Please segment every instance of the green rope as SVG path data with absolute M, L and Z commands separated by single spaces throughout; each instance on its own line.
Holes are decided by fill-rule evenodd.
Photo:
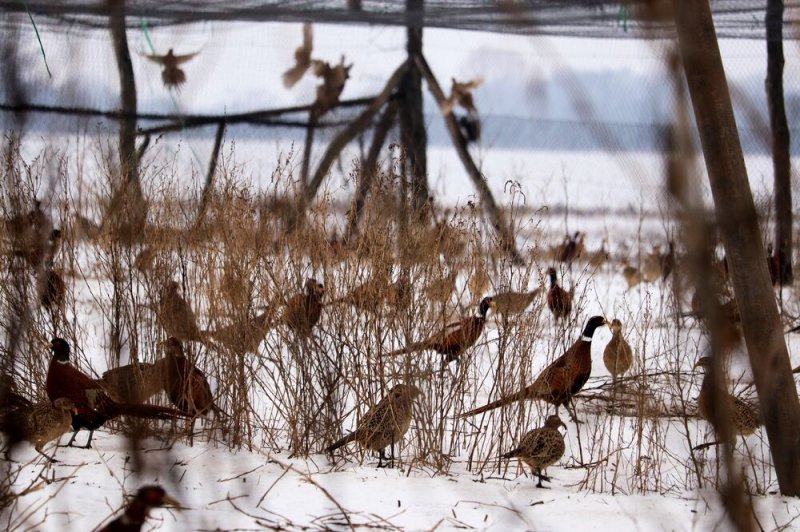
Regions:
M 627 34 L 628 29 L 628 25 L 629 11 L 628 7 L 624 4 L 620 4 L 620 8 L 618 14 L 618 21 L 623 25 L 623 29 Z
M 152 54 L 155 55 L 156 53 L 155 49 L 150 36 L 148 29 L 147 24 L 144 17 L 140 17 L 140 25 L 142 29 L 144 35 Z
M 49 77 L 52 79 L 52 74 L 49 68 L 47 61 L 45 52 L 38 29 L 34 20 L 28 4 L 26 0 L 21 0 L 26 10 L 34 29 L 36 36 L 38 42 L 40 47 L 46 69 Z

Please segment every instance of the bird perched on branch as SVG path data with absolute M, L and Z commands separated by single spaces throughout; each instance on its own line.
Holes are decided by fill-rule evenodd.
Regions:
M 728 403 L 728 409 L 731 421 L 736 431 L 744 437 L 754 433 L 757 428 L 762 425 L 757 407 L 750 404 L 726 392 L 725 396 Z M 715 415 L 713 387 L 709 369 L 712 365 L 711 357 L 706 356 L 700 358 L 693 368 L 701 367 L 705 371 L 698 398 L 698 412 L 701 418 L 711 422 Z
M 126 506 L 124 513 L 99 530 L 99 532 L 136 532 L 140 531 L 148 517 L 150 510 L 154 508 L 167 507 L 171 507 L 180 511 L 182 509 L 180 503 L 176 500 L 169 496 L 163 488 L 157 485 L 151 485 L 140 488 L 132 500 Z
M 199 51 L 193 53 L 181 55 L 175 55 L 171 47 L 165 55 L 145 55 L 146 58 L 162 66 L 162 78 L 164 85 L 168 88 L 173 87 L 178 90 L 186 81 L 186 76 L 184 71 L 177 66 L 187 62 L 199 54 Z
M 565 445 L 564 438 L 557 428 L 566 426 L 557 415 L 552 415 L 547 418 L 544 426 L 530 431 L 525 434 L 516 448 L 502 455 L 503 459 L 517 458 L 529 466 L 538 478 L 537 488 L 543 488 L 542 480 L 550 482 L 550 478 L 543 474 L 543 470 L 558 461 L 563 455 L 565 451 Z
M 63 397 L 71 400 L 77 410 L 77 414 L 72 414 L 72 426 L 75 432 L 68 444 L 71 447 L 80 428 L 91 430 L 85 448 L 91 448 L 92 433 L 107 421 L 122 415 L 151 419 L 173 419 L 177 417 L 185 417 L 185 415 L 177 410 L 150 405 L 140 405 L 113 401 L 100 384 L 69 364 L 70 347 L 67 341 L 61 338 L 54 338 L 51 342 L 52 357 L 48 369 L 46 380 L 46 389 L 48 397 L 53 400 Z
M 342 56 L 339 64 L 332 66 L 327 61 L 316 60 L 312 60 L 313 74 L 322 80 L 316 89 L 316 99 L 314 103 L 314 117 L 318 118 L 324 115 L 338 104 L 346 82 L 349 78 L 349 72 L 354 64 L 344 65 L 345 58 Z
M 282 74 L 283 85 L 287 88 L 291 88 L 300 80 L 311 65 L 311 55 L 313 47 L 313 30 L 311 24 L 305 23 L 303 26 L 303 44 L 294 51 L 295 65 Z
M 443 330 L 422 341 L 416 342 L 404 348 L 389 352 L 384 356 L 393 356 L 427 350 L 433 350 L 445 356 L 443 365 L 459 359 L 460 355 L 475 343 L 479 337 L 484 327 L 487 313 L 490 308 L 497 308 L 492 297 L 486 297 L 479 303 L 479 315 L 465 318 L 457 322 L 450 324 Z
M 47 455 L 42 451 L 43 446 L 51 440 L 57 439 L 70 429 L 72 415 L 78 412 L 70 398 L 61 397 L 53 401 L 43 401 L 33 404 L 19 396 L 6 402 L 0 413 L 0 430 L 7 435 L 5 456 L 8 461 L 11 448 L 20 441 L 27 441 L 34 445 L 35 450 L 51 462 L 58 462 L 54 458 Z
M 451 78 L 452 82 L 450 96 L 441 105 L 443 114 L 447 114 L 453 111 L 455 106 L 459 106 L 466 110 L 468 114 L 475 115 L 479 114 L 475 106 L 472 92 L 483 84 L 484 79 L 478 78 L 464 82 L 458 82 L 455 78 Z
M 283 313 L 281 321 L 291 329 L 296 336 L 301 337 L 308 337 L 311 333 L 313 328 L 318 322 L 321 316 L 322 308 L 322 298 L 325 292 L 324 285 L 311 277 L 305 281 L 304 287 L 306 291 L 302 294 L 296 294 L 289 299 Z
M 606 346 L 604 350 L 603 358 L 604 364 L 612 376 L 614 381 L 630 369 L 633 361 L 633 353 L 631 347 L 622 335 L 622 326 L 621 321 L 617 319 L 613 319 L 609 326 L 612 333 L 612 338 Z
M 601 326 L 606 325 L 607 321 L 601 316 L 594 316 L 588 320 L 580 338 L 561 356 L 543 370 L 532 384 L 516 393 L 501 398 L 486 405 L 462 414 L 461 417 L 469 417 L 501 407 L 521 400 L 544 400 L 556 406 L 556 414 L 560 405 L 566 405 L 568 410 L 573 396 L 579 392 L 587 381 L 591 373 L 591 342 L 596 329 Z M 570 411 L 571 416 L 576 419 L 574 411 Z
M 480 140 L 481 132 L 481 124 L 479 114 L 474 102 L 472 91 L 476 89 L 483 83 L 483 79 L 480 78 L 465 82 L 459 82 L 452 77 L 451 95 L 442 103 L 441 109 L 444 115 L 451 113 L 455 106 L 459 106 L 466 110 L 467 114 L 459 117 L 457 122 L 463 136 L 468 142 L 475 142 Z
M 157 362 L 162 368 L 164 390 L 174 406 L 192 418 L 189 426 L 190 442 L 193 442 L 194 424 L 197 416 L 204 416 L 213 411 L 216 415 L 227 416 L 215 403 L 211 388 L 203 372 L 199 369 L 185 356 L 182 343 L 176 337 L 171 337 L 164 343 L 165 357 Z
M 183 341 L 195 341 L 202 342 L 206 339 L 198 327 L 195 314 L 187 301 L 181 296 L 179 284 L 174 281 L 168 281 L 162 289 L 158 307 L 158 320 L 168 336 L 173 336 Z
M 571 312 L 572 308 L 572 302 L 574 291 L 574 287 L 568 292 L 558 285 L 556 269 L 552 267 L 548 269 L 548 273 L 550 280 L 550 287 L 547 296 L 548 307 L 556 319 L 567 318 Z
M 392 388 L 388 394 L 378 404 L 371 408 L 359 422 L 355 431 L 342 438 L 325 449 L 325 453 L 330 453 L 352 441 L 356 441 L 363 447 L 370 450 L 379 452 L 379 462 L 378 467 L 385 467 L 382 462 L 386 459 L 385 448 L 391 446 L 390 468 L 394 464 L 394 444 L 400 441 L 409 428 L 412 417 L 413 401 L 422 394 L 416 386 L 407 384 L 399 384 Z
M 506 317 L 516 315 L 525 311 L 532 302 L 540 296 L 542 292 L 542 288 L 540 287 L 528 292 L 521 292 L 509 291 L 496 294 L 491 297 L 495 303 L 497 313 Z

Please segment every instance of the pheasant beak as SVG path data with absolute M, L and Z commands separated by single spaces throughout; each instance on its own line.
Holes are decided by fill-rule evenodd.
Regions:
M 497 307 L 497 306 L 494 300 L 491 300 L 489 303 L 490 308 L 494 311 L 496 311 Z
M 78 409 L 75 407 L 74 407 L 70 410 L 73 415 L 78 415 Z
M 180 503 L 180 502 L 166 494 L 163 497 L 163 506 L 173 508 L 179 511 L 181 511 L 184 509 Z

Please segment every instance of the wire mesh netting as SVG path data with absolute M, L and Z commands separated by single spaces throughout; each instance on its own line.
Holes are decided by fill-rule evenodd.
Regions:
M 657 2 L 543 1 L 514 2 L 426 1 L 422 10 L 394 1 L 331 2 L 121 2 L 0 1 L 0 124 L 3 129 L 0 280 L 2 379 L 0 390 L 49 405 L 47 341 L 61 335 L 73 346 L 70 363 L 118 394 L 107 371 L 133 367 L 134 385 L 156 384 L 141 402 L 182 411 L 140 423 L 115 416 L 96 430 L 95 451 L 59 450 L 77 470 L 41 485 L 32 449 L 14 447 L 29 463 L 4 465 L 0 477 L 0 504 L 13 526 L 36 528 L 55 522 L 92 526 L 122 502 L 121 495 L 146 482 L 160 482 L 195 509 L 180 524 L 197 529 L 221 527 L 421 529 L 439 526 L 521 526 L 533 529 L 527 471 L 503 456 L 561 407 L 566 453 L 552 462 L 560 525 L 572 518 L 566 498 L 584 490 L 587 504 L 609 505 L 605 495 L 673 496 L 675 515 L 703 487 L 725 485 L 727 473 L 697 400 L 706 377 L 693 365 L 711 342 L 688 266 L 685 230 L 669 184 L 677 166 L 698 172 L 697 204 L 711 204 L 698 136 L 692 121 L 672 24 L 655 18 Z M 712 8 L 745 160 L 766 242 L 770 237 L 774 166 L 764 79 L 767 65 L 763 3 L 719 0 Z M 514 401 L 480 417 L 462 414 L 533 383 L 545 368 L 593 335 L 586 325 L 594 315 L 620 318 L 633 351 L 623 376 L 605 358 L 611 334 L 601 325 L 587 354 L 596 360 L 574 401 Z M 415 383 L 413 422 L 406 419 L 399 440 L 390 442 L 400 473 L 374 473 L 373 435 L 364 429 L 400 382 Z M 797 5 L 786 2 L 784 91 L 792 163 L 797 167 L 800 82 Z M 778 485 L 766 436 L 758 428 L 737 450 L 751 493 L 767 496 Z M 427 174 L 419 177 L 408 137 L 408 67 L 433 74 L 420 82 Z M 134 119 L 134 161 L 146 203 L 117 193 L 126 164 L 120 152 L 126 119 Z M 731 389 L 752 400 L 749 370 L 739 344 L 730 359 Z M 112 35 L 109 4 L 125 4 L 125 39 L 132 75 L 126 88 L 127 59 Z M 26 238 L 39 216 L 49 220 L 41 251 L 13 233 L 21 223 Z M 172 348 L 184 354 L 195 381 L 176 383 Z M 709 235 L 713 275 L 728 277 L 727 264 Z M 34 500 L 56 517 L 18 510 L 18 498 L 55 497 Z M 766 508 L 777 523 L 793 522 L 798 506 L 782 502 L 789 509 Z M 567 286 L 570 309 L 558 314 L 548 294 Z M 797 296 L 781 299 L 785 322 L 800 313 Z M 422 54 L 409 60 L 413 30 L 422 30 Z M 323 185 L 307 206 L 301 201 L 317 173 Z M 353 242 L 345 238 L 357 209 L 365 212 Z M 515 256 L 501 237 L 504 222 L 512 230 Z M 98 388 L 77 394 L 95 409 Z M 296 83 L 286 83 L 288 73 L 305 60 Z M 469 85 L 469 99 L 454 98 L 460 82 Z M 691 138 L 685 152 L 674 145 L 678 133 Z M 420 180 L 431 195 L 415 204 Z M 361 203 L 358 199 L 367 175 L 374 177 Z M 212 406 L 198 407 L 201 397 L 208 387 Z

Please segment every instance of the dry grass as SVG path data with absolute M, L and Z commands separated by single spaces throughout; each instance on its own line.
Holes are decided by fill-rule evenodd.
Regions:
M 544 241 L 541 213 L 528 211 L 517 188 L 511 183 L 506 214 L 519 234 L 531 235 L 521 246 L 533 259 L 523 267 L 513 266 L 496 248 L 493 235 L 472 206 L 436 213 L 433 223 L 414 226 L 405 214 L 409 200 L 396 193 L 397 176 L 381 174 L 364 216 L 359 238 L 345 246 L 331 236 L 340 232 L 346 217 L 324 198 L 296 233 L 286 234 L 287 207 L 281 198 L 293 195 L 295 181 L 288 163 L 277 164 L 271 190 L 256 192 L 247 184 L 241 171 L 224 158 L 203 223 L 196 223 L 195 203 L 184 198 L 168 168 L 143 168 L 143 189 L 148 191 L 147 223 L 137 243 L 123 243 L 100 215 L 110 200 L 110 187 L 73 192 L 82 175 L 71 175 L 66 163 L 44 164 L 45 157 L 24 162 L 13 139 L 6 139 L 0 212 L 5 220 L 29 210 L 35 198 L 45 197 L 65 238 L 56 262 L 67 278 L 67 298 L 55 320 L 37 304 L 35 274 L 9 249 L 10 236 L 4 233 L 0 266 L 4 372 L 11 375 L 24 396 L 42 398 L 48 357 L 41 343 L 57 334 L 74 344 L 75 364 L 89 374 L 103 373 L 95 353 L 105 353 L 107 368 L 134 361 L 153 362 L 162 356 L 159 345 L 165 338 L 156 313 L 162 285 L 174 279 L 197 315 L 201 330 L 239 329 L 265 311 L 271 326 L 255 349 L 233 342 L 189 343 L 186 354 L 207 375 L 224 416 L 211 416 L 198 436 L 232 448 L 266 448 L 302 456 L 316 453 L 356 425 L 357 420 L 397 382 L 414 382 L 423 392 L 411 429 L 398 453 L 400 467 L 447 475 L 456 460 L 480 476 L 514 474 L 518 465 L 497 458 L 544 418 L 548 404 L 524 402 L 468 420 L 457 414 L 531 383 L 540 368 L 562 354 L 578 335 L 589 303 L 603 295 L 595 280 L 621 274 L 622 258 L 605 263 L 593 252 L 558 273 L 576 291 L 572 320 L 555 323 L 541 298 L 522 314 L 506 319 L 492 317 L 477 345 L 444 369 L 439 354 L 422 353 L 386 358 L 383 353 L 422 338 L 462 316 L 474 314 L 480 297 L 502 289 L 525 290 L 541 285 L 551 260 L 545 251 L 559 236 Z M 705 423 L 693 419 L 699 378 L 685 371 L 703 349 L 694 323 L 678 317 L 688 298 L 681 289 L 644 284 L 606 315 L 621 318 L 636 355 L 633 370 L 614 387 L 607 378 L 592 377 L 577 401 L 583 424 L 570 430 L 572 455 L 564 463 L 585 470 L 580 489 L 612 493 L 672 492 L 721 483 L 716 452 L 675 451 L 676 441 L 691 447 L 709 436 Z M 326 285 L 325 303 L 343 298 L 365 283 L 381 286 L 374 301 L 326 305 L 311 337 L 297 337 L 280 320 L 283 308 L 310 277 Z M 775 487 L 766 444 L 740 446 L 752 492 L 763 493 Z M 169 441 L 186 436 L 182 426 L 150 434 Z M 652 249 L 639 230 L 637 259 Z M 351 446 L 354 459 L 365 462 L 373 460 Z M 687 284 L 679 270 L 668 283 Z M 117 421 L 108 430 L 124 430 L 126 421 Z M 588 244 L 588 249 L 599 249 L 599 241 Z M 455 278 L 452 292 L 444 282 Z

